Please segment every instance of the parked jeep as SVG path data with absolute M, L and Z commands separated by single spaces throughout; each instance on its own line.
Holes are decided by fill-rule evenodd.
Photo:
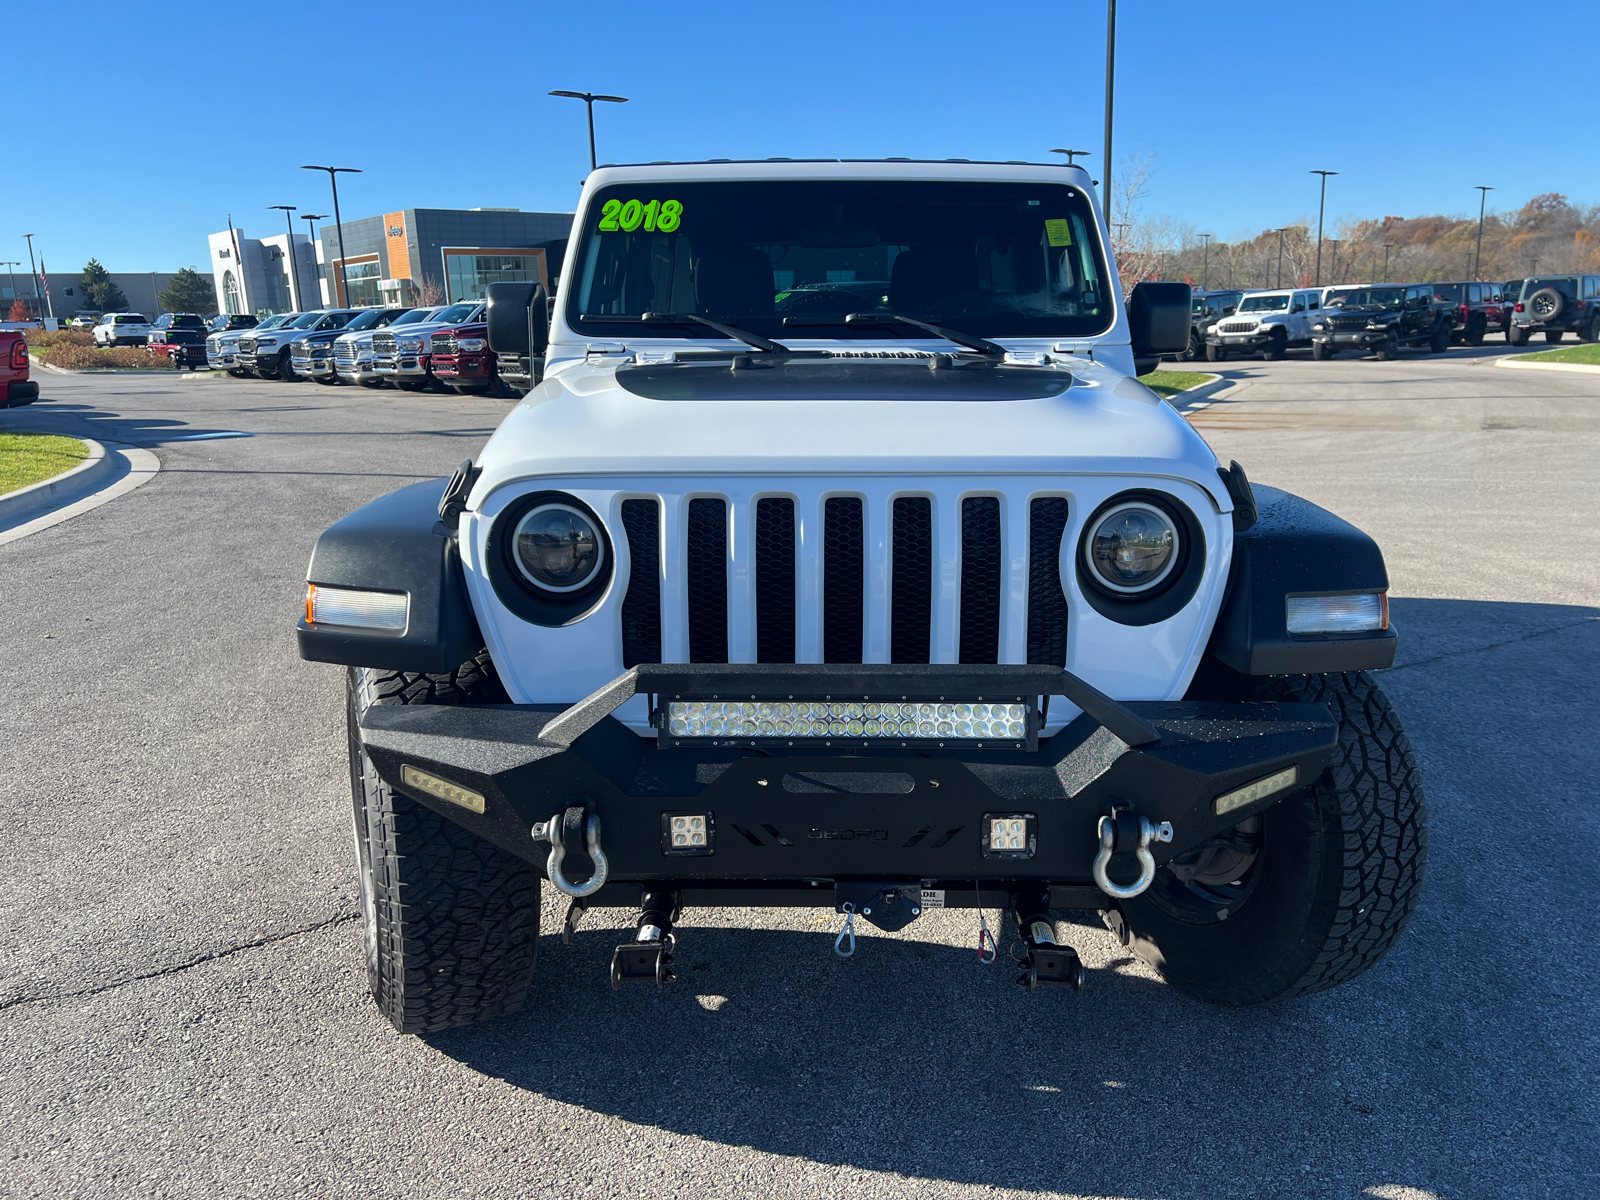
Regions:
M 500 385 L 496 367 L 497 360 L 487 341 L 487 313 L 472 322 L 441 329 L 431 335 L 431 367 L 434 374 L 445 386 L 460 394 L 489 394 Z
M 177 369 L 195 369 L 208 365 L 206 320 L 198 314 L 162 314 L 152 328 L 146 343 L 147 350 L 169 359 Z
M 1505 329 L 1510 307 L 1502 301 L 1501 284 L 1489 282 L 1459 281 L 1432 284 L 1435 301 L 1449 305 L 1453 310 L 1451 317 L 1454 328 L 1452 342 L 1456 344 L 1481 345 L 1487 332 L 1500 332 Z
M 343 382 L 360 384 L 369 387 L 383 387 L 383 377 L 374 368 L 373 340 L 376 330 L 369 329 L 343 333 L 333 341 L 333 361 L 336 375 Z M 429 322 L 441 311 L 438 307 L 410 309 L 383 328 L 390 329 Z
M 302 334 L 327 329 L 342 329 L 362 310 L 356 309 L 309 311 L 269 332 L 259 328 L 242 334 L 238 343 L 238 362 L 241 369 L 265 379 L 279 379 L 289 382 L 298 381 L 289 352 L 290 343 Z
M 1382 361 L 1396 357 L 1402 347 L 1425 346 L 1435 353 L 1446 353 L 1455 328 L 1452 305 L 1446 300 L 1436 300 L 1432 284 L 1412 284 L 1403 286 L 1380 286 L 1345 290 L 1312 327 L 1312 357 L 1325 360 L 1348 348 L 1372 352 Z
M 482 320 L 487 307 L 484 301 L 468 301 L 453 304 L 436 312 L 430 321 L 375 333 L 373 337 L 373 370 L 384 380 L 403 390 L 421 391 L 437 384 L 431 368 L 431 338 L 433 333 L 446 328 Z
M 859 922 L 899 931 L 935 908 L 1008 910 L 1020 984 L 1082 989 L 1084 968 L 1055 915 L 1088 907 L 1179 990 L 1218 1004 L 1255 1003 L 1344 984 L 1380 960 L 1406 925 L 1422 885 L 1426 844 L 1424 799 L 1412 749 L 1371 671 L 1393 662 L 1384 559 L 1369 536 L 1304 499 L 1250 483 L 1135 377 L 1187 344 L 1191 298 L 1186 284 L 1140 283 L 1125 306 L 1090 177 L 1074 165 L 831 161 L 601 167 L 583 185 L 553 321 L 540 286 L 492 284 L 490 349 L 542 363 L 542 381 L 454 477 L 405 486 L 338 521 L 316 541 L 297 638 L 303 658 L 343 665 L 367 973 L 377 1007 L 401 1031 L 443 1030 L 521 1008 L 537 956 L 543 884 L 569 899 L 564 937 L 596 906 L 632 910 L 632 929 L 611 955 L 610 986 L 671 984 L 685 907 L 813 907 L 831 911 L 838 953 L 874 970 Z M 781 313 L 776 294 L 850 269 L 890 284 L 875 303 Z
M 1194 292 L 1191 304 L 1191 330 L 1189 343 L 1182 355 L 1184 360 L 1191 361 L 1205 357 L 1205 329 L 1225 317 L 1233 315 L 1244 292 L 1235 290 Z
M 1510 345 L 1523 345 L 1534 332 L 1542 332 L 1548 342 L 1560 342 L 1567 331 L 1576 332 L 1581 341 L 1592 343 L 1600 339 L 1600 275 L 1562 275 L 1531 278 L 1524 281 L 1521 294 L 1513 307 L 1511 328 L 1506 333 Z
M 295 375 L 326 384 L 337 384 L 341 382 L 335 367 L 334 348 L 338 339 L 351 333 L 386 328 L 409 310 L 402 308 L 370 308 L 361 310 L 345 326 L 328 326 L 296 338 L 290 344 L 290 365 Z
M 209 332 L 227 332 L 248 329 L 257 327 L 260 323 L 257 317 L 251 314 L 219 314 L 212 317 L 207 325 Z
M 1208 361 L 1224 361 L 1229 354 L 1259 352 L 1264 360 L 1272 361 L 1283 358 L 1288 349 L 1310 345 L 1312 321 L 1321 314 L 1323 292 L 1315 288 L 1261 290 L 1244 294 L 1232 316 L 1205 327 L 1206 357 Z

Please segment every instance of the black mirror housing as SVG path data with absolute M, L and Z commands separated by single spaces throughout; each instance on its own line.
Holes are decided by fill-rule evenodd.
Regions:
M 1187 347 L 1191 328 L 1192 289 L 1188 284 L 1179 282 L 1144 282 L 1135 286 L 1127 304 L 1131 345 L 1139 375 L 1154 369 L 1162 355 L 1179 354 Z
M 488 285 L 487 332 L 490 347 L 495 353 L 530 358 L 543 357 L 549 341 L 549 308 L 546 290 L 542 284 L 523 282 L 501 282 Z

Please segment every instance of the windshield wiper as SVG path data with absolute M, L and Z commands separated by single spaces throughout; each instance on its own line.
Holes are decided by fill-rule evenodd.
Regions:
M 975 335 L 971 335 L 902 315 L 890 313 L 869 312 L 848 314 L 845 318 L 846 325 L 908 325 L 930 332 L 955 344 L 990 357 L 1004 357 L 1007 352 L 1004 347 Z
M 754 334 L 745 332 L 694 313 L 668 313 L 646 312 L 639 316 L 606 314 L 583 314 L 579 320 L 583 322 L 605 323 L 652 324 L 686 326 L 700 325 L 709 328 L 729 339 L 739 341 L 763 353 L 787 354 L 792 352 L 789 347 Z

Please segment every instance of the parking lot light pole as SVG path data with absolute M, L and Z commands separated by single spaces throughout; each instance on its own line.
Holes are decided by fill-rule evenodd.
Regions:
M 336 178 L 337 173 L 362 173 L 360 169 L 311 165 L 306 165 L 301 168 L 329 172 L 338 238 L 340 269 L 337 283 L 342 284 L 343 297 L 339 295 L 340 288 L 336 287 L 334 300 L 335 306 L 348 306 L 349 295 L 348 270 L 342 238 L 342 220 L 339 213 Z
M 296 311 L 302 311 L 300 301 L 298 282 L 297 257 L 295 253 L 293 239 L 292 218 L 290 214 L 297 210 L 297 206 L 281 205 L 266 206 L 271 210 L 285 210 L 286 226 L 288 233 L 287 253 L 289 257 L 291 292 L 291 306 Z
M 1317 169 L 1310 172 L 1321 175 L 1321 199 L 1319 205 L 1319 216 L 1316 261 L 1316 271 L 1314 284 L 1320 286 L 1320 279 L 1326 191 L 1326 180 L 1328 176 L 1339 174 L 1335 171 Z
M 1210 233 L 1202 233 L 1198 235 L 1201 239 L 1204 248 L 1203 261 L 1202 291 L 1208 290 L 1209 246 L 1214 235 Z
M 1060 153 L 1068 156 L 1069 166 L 1074 165 L 1074 160 L 1075 156 L 1081 156 L 1086 157 L 1091 156 L 1089 151 L 1070 149 L 1056 148 L 1049 151 L 1052 153 Z
M 597 160 L 593 111 L 593 103 L 597 101 L 605 102 L 624 103 L 628 102 L 628 98 L 623 97 L 565 90 L 552 90 L 548 94 L 552 96 L 579 99 L 586 103 L 588 131 L 591 165 L 591 172 L 597 168 Z
M 1279 228 L 1271 231 L 1278 235 L 1278 251 L 1275 287 L 1281 289 L 1282 268 L 1283 254 L 1283 236 L 1287 228 Z
M 1337 265 L 1337 256 L 1339 239 L 1328 239 L 1332 247 L 1332 253 L 1330 269 L 1330 273 L 1334 278 L 1338 278 Z
M 1480 214 L 1474 263 L 1473 277 L 1475 281 L 1481 281 L 1481 249 L 1486 207 L 1486 199 L 1488 190 L 1495 190 L 1493 186 L 1475 185 L 1476 189 L 1480 191 Z
M 332 214 L 318 214 L 310 213 L 301 215 L 301 219 L 308 221 L 308 242 L 312 249 L 314 266 L 315 264 L 315 239 L 312 222 L 325 219 Z M 319 285 L 317 299 L 319 304 L 321 303 L 320 290 Z
M 1383 247 L 1384 251 L 1383 282 L 1387 283 L 1389 271 L 1389 255 L 1392 245 L 1385 243 Z

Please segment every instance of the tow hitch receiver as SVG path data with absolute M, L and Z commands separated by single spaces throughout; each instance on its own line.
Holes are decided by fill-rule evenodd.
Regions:
M 1058 941 L 1054 924 L 1049 915 L 1047 895 L 1041 892 L 1014 896 L 1013 917 L 1021 934 L 1021 955 L 1013 946 L 1013 955 L 1021 969 L 1017 982 L 1031 992 L 1040 987 L 1070 987 L 1080 996 L 1084 989 L 1084 972 L 1081 960 L 1073 948 Z
M 642 896 L 634 940 L 616 946 L 611 965 L 611 983 L 613 990 L 619 990 L 627 982 L 654 982 L 659 989 L 676 979 L 671 956 L 676 942 L 673 926 L 681 913 L 681 895 L 675 891 L 646 889 Z
M 842 881 L 835 883 L 835 908 L 838 913 L 859 915 L 875 926 L 887 932 L 897 932 L 921 916 L 921 887 L 919 883 Z

